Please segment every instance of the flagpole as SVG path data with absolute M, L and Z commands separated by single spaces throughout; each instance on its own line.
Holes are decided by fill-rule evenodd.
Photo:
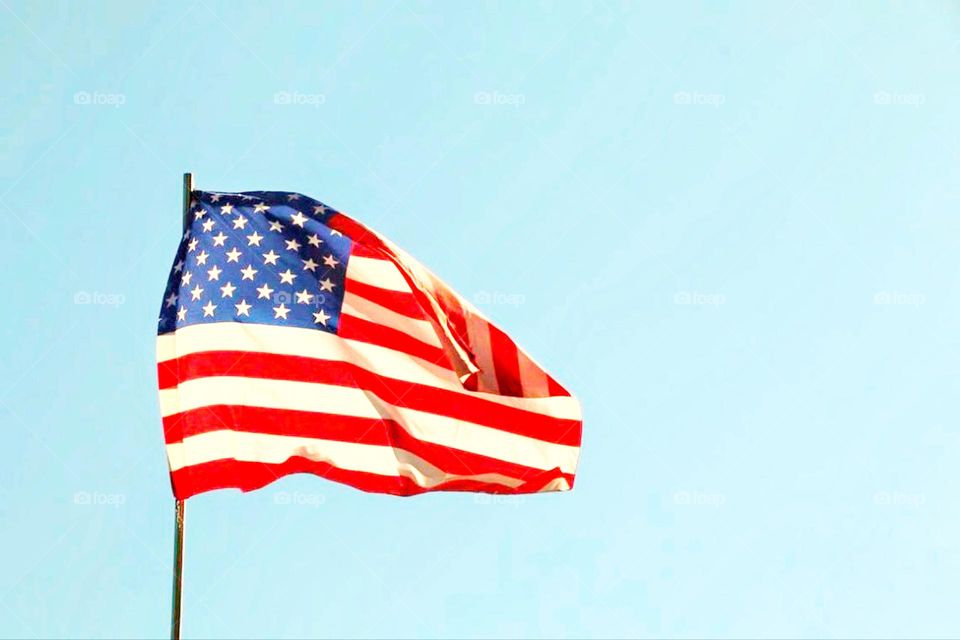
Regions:
M 182 591 L 183 565 L 185 506 L 184 501 L 177 499 L 175 503 L 175 525 L 173 571 L 172 609 L 171 614 L 171 640 L 180 640 Z M 188 218 L 193 187 L 193 173 L 183 173 L 183 196 L 182 227 L 185 233 L 188 227 Z
M 184 508 L 184 500 L 175 500 L 175 529 L 174 552 L 173 587 L 171 627 L 171 640 L 180 640 L 181 612 L 183 565 Z

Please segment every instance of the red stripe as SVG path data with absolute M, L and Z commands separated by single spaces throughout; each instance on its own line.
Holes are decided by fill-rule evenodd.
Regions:
M 384 260 L 388 259 L 382 250 L 376 247 L 360 243 L 355 243 L 351 249 L 351 256 L 355 256 L 362 257 L 379 259 Z
M 523 397 L 523 392 L 519 371 L 518 351 L 514 343 L 505 333 L 495 326 L 488 323 L 492 356 L 500 395 Z
M 330 216 L 326 224 L 331 228 L 340 231 L 354 242 L 351 252 L 357 254 L 357 250 L 363 250 L 365 245 L 376 247 L 382 246 L 382 241 L 375 234 L 360 223 L 341 213 Z
M 413 356 L 447 369 L 453 370 L 442 348 L 424 343 L 403 332 L 385 325 L 348 315 L 343 313 L 340 317 L 337 335 L 342 338 L 361 341 L 381 346 Z
M 458 475 L 472 475 L 495 473 L 525 481 L 543 474 L 542 470 L 479 454 L 419 440 L 406 431 L 400 424 L 392 420 L 383 420 L 289 410 L 268 409 L 255 407 L 217 405 L 193 410 L 164 418 L 164 427 L 179 424 L 185 437 L 226 429 L 242 432 L 313 438 L 370 445 L 389 446 L 411 453 L 447 473 Z M 165 443 L 172 444 L 183 440 L 168 437 Z
M 160 388 L 167 389 L 192 379 L 217 376 L 233 376 L 309 382 L 362 388 L 392 405 L 441 415 L 552 443 L 573 446 L 580 445 L 581 421 L 555 418 L 452 391 L 381 376 L 347 362 L 248 352 L 220 352 L 195 353 L 167 363 L 177 363 L 171 366 L 158 365 Z
M 356 295 L 405 316 L 421 320 L 427 318 L 413 294 L 408 292 L 402 292 L 384 289 L 361 282 L 349 279 L 349 270 L 346 282 L 346 292 Z
M 548 383 L 548 392 L 550 396 L 565 396 L 569 397 L 571 394 L 551 376 L 547 373 Z
M 297 473 L 307 473 L 352 486 L 362 491 L 407 496 L 433 491 L 463 491 L 505 494 L 519 494 L 536 492 L 553 480 L 563 476 L 572 487 L 574 479 L 571 475 L 552 471 L 547 471 L 516 488 L 510 488 L 499 484 L 465 480 L 447 482 L 430 489 L 422 488 L 409 478 L 397 476 L 385 476 L 364 472 L 340 469 L 327 463 L 314 461 L 300 457 L 293 457 L 280 464 L 268 464 L 257 462 L 245 462 L 228 459 L 214 461 L 183 468 L 171 473 L 171 480 L 176 498 L 181 500 L 211 490 L 233 488 L 246 492 L 261 488 L 286 475 Z
M 178 368 L 180 360 L 175 359 L 158 362 L 157 366 L 158 388 L 161 390 L 175 386 L 181 375 Z

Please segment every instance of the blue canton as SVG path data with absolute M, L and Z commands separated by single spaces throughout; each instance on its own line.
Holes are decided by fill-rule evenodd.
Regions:
M 346 269 L 353 242 L 326 224 L 337 211 L 309 197 L 297 193 L 256 191 L 241 193 L 221 193 L 193 191 L 187 225 L 166 288 L 159 318 L 158 334 L 164 334 L 189 325 L 219 322 L 241 322 L 317 329 L 335 333 L 338 327 L 343 299 Z

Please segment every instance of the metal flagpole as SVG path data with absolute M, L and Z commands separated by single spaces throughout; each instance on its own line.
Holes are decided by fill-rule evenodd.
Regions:
M 178 499 L 175 503 L 175 526 L 173 572 L 172 606 L 171 619 L 171 640 L 180 640 L 182 590 L 184 535 L 185 505 L 183 500 Z M 193 187 L 193 177 L 191 173 L 184 173 L 183 178 L 183 211 L 182 224 L 184 233 L 188 227 L 188 218 Z
M 180 640 L 183 561 L 184 510 L 184 500 L 176 500 L 175 507 L 175 528 L 173 584 L 171 630 L 171 640 Z

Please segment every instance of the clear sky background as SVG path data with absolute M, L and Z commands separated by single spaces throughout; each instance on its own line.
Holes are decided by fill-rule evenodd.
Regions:
M 289 477 L 256 493 L 214 492 L 188 501 L 184 625 L 187 637 L 958 636 L 956 600 L 960 571 L 958 210 L 960 9 L 947 2 L 437 2 L 79 2 L 0 0 L 0 306 L 0 521 L 4 559 L 0 579 L 0 635 L 11 637 L 163 637 L 168 631 L 173 513 L 155 389 L 154 335 L 163 289 L 180 233 L 181 172 L 194 171 L 198 189 L 301 191 L 346 211 L 393 239 L 482 307 L 582 399 L 585 413 L 583 453 L 574 492 L 512 499 L 444 493 L 408 499 L 369 495 L 310 476 Z

